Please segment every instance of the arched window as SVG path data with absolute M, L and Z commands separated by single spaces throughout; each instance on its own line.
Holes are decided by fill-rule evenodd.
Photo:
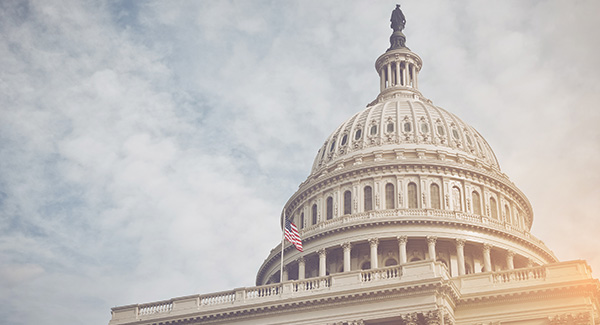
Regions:
M 511 222 L 511 218 L 510 209 L 508 205 L 505 205 L 504 210 L 505 217 L 507 222 Z
M 352 214 L 351 213 L 351 191 L 348 190 L 344 192 L 344 215 Z
M 300 218 L 300 226 L 299 224 L 300 229 L 303 229 L 304 227 L 304 213 L 301 213 Z
M 454 186 L 452 189 L 453 207 L 454 210 L 457 211 L 462 211 L 462 201 L 460 189 L 458 187 Z
M 317 205 L 315 204 L 313 204 L 312 209 L 312 223 L 313 225 L 317 223 Z
M 408 208 L 418 208 L 418 206 L 417 185 L 412 182 L 408 184 L 407 197 L 408 195 Z
M 369 211 L 373 209 L 372 206 L 372 188 L 369 186 L 365 186 L 364 191 L 364 209 L 365 211 Z
M 386 194 L 386 209 L 394 209 L 395 207 L 395 199 L 394 201 L 395 196 L 394 185 L 390 183 L 388 183 L 385 188 Z
M 479 193 L 475 191 L 473 191 L 472 194 L 472 199 L 473 213 L 479 215 L 481 215 L 481 205 Z
M 490 204 L 491 216 L 492 218 L 497 220 L 498 218 L 498 210 L 496 201 L 493 197 L 491 198 L 490 199 Z
M 394 258 L 390 258 L 385 261 L 385 266 L 391 266 L 398 265 L 398 263 Z
M 333 199 L 332 197 L 328 197 L 326 203 L 326 216 L 327 220 L 329 220 L 333 218 Z
M 361 263 L 361 270 L 366 270 L 371 269 L 371 263 L 368 261 Z
M 436 209 L 441 209 L 440 194 L 439 186 L 435 183 L 430 185 L 430 192 L 431 208 Z

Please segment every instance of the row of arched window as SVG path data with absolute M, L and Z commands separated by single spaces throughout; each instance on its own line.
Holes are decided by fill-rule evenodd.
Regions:
M 410 182 L 407 186 L 406 198 L 407 202 L 407 208 L 412 209 L 419 208 L 419 194 L 416 182 Z M 430 208 L 435 209 L 442 209 L 442 204 L 440 186 L 433 182 L 429 187 L 430 201 Z M 388 182 L 385 186 L 385 209 L 396 209 L 395 190 L 395 185 Z M 464 211 L 463 206 L 463 200 L 460 188 L 454 185 L 451 190 L 452 194 L 452 209 L 456 211 Z M 373 210 L 373 188 L 368 185 L 363 188 L 363 211 L 369 211 Z M 472 213 L 479 215 L 484 215 L 482 209 L 482 203 L 480 195 L 477 191 L 472 191 L 471 196 Z M 352 213 L 352 193 L 349 189 L 343 192 L 343 215 L 348 215 Z M 334 208 L 333 197 L 329 196 L 326 200 L 326 207 L 325 212 L 327 221 L 333 219 L 334 213 Z M 498 220 L 498 205 L 495 198 L 491 197 L 489 200 L 491 218 Z M 318 220 L 318 208 L 315 202 L 311 208 L 311 213 L 310 217 L 311 225 L 317 224 Z M 510 207 L 506 204 L 503 211 L 506 220 L 518 224 L 519 220 L 513 220 L 511 217 Z M 303 229 L 305 222 L 304 211 L 300 214 L 299 227 Z

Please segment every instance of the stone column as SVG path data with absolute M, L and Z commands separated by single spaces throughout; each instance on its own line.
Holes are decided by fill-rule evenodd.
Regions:
M 508 251 L 507 252 L 506 261 L 508 269 L 511 270 L 515 269 L 514 268 L 514 258 L 515 252 L 510 250 Z
M 301 280 L 305 279 L 305 261 L 304 257 L 301 257 L 297 259 L 298 265 L 298 279 Z
M 388 88 L 392 86 L 392 82 L 391 69 L 391 63 L 388 63 L 387 66 L 387 77 L 388 81 L 387 86 Z
M 380 91 L 383 91 L 385 88 L 385 71 L 383 67 L 380 72 Z
M 371 269 L 375 269 L 378 268 L 378 258 L 377 254 L 378 250 L 378 239 L 376 238 L 372 238 L 368 240 L 370 244 L 370 257 Z
M 325 276 L 326 274 L 326 255 L 327 253 L 325 249 L 322 249 L 318 251 L 317 252 L 319 256 L 319 276 Z
M 349 272 L 351 269 L 351 243 L 347 242 L 346 242 L 342 244 L 341 245 L 343 249 L 343 272 Z
M 396 79 L 396 85 L 401 85 L 401 81 L 400 66 L 400 62 L 398 61 L 395 66 L 396 68 L 396 73 L 395 71 Z
M 288 270 L 288 266 L 286 264 L 283 268 L 283 272 L 282 281 L 284 282 L 289 280 Z
M 406 250 L 407 242 L 407 236 L 405 235 L 403 236 L 398 236 L 397 238 L 399 246 L 399 264 L 403 264 L 407 263 L 407 248 Z
M 407 61 L 404 61 L 404 69 L 402 69 L 403 79 L 403 86 L 408 86 L 408 68 L 409 66 Z
M 491 245 L 487 244 L 484 244 L 483 247 L 484 270 L 484 272 L 489 272 L 492 270 L 491 263 Z
M 417 69 L 415 65 L 413 65 L 414 69 L 413 75 L 414 81 L 413 80 L 414 88 L 417 89 L 418 87 L 418 76 Z
M 432 261 L 436 261 L 436 255 L 435 246 L 437 239 L 437 237 L 433 236 L 427 236 L 427 241 L 428 247 L 429 257 Z
M 464 247 L 466 240 L 464 239 L 456 239 L 457 260 L 458 266 L 458 272 L 459 276 L 464 275 L 465 275 L 465 264 L 464 251 Z

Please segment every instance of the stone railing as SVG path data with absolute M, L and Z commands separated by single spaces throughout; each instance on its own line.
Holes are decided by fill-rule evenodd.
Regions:
M 402 274 L 402 268 L 399 266 L 390 266 L 392 267 L 378 268 L 380 269 L 364 270 L 360 272 L 360 278 L 361 282 L 367 282 L 374 281 L 382 279 L 400 278 Z
M 161 301 L 163 302 L 158 302 L 147 304 L 140 305 L 138 310 L 138 314 L 141 315 L 149 315 L 158 313 L 162 313 L 169 312 L 173 309 L 173 305 L 172 301 Z
M 446 268 L 440 262 L 420 261 L 397 266 L 387 267 L 369 270 L 360 270 L 338 273 L 326 276 L 246 288 L 242 288 L 215 293 L 182 297 L 157 302 L 116 307 L 112 309 L 111 325 L 129 323 L 134 321 L 154 319 L 187 313 L 194 311 L 200 312 L 204 311 L 209 312 L 232 306 L 245 306 L 276 301 L 284 299 L 308 297 L 321 292 L 334 293 L 363 288 L 368 288 L 387 285 L 404 281 L 413 281 L 428 278 L 441 277 L 445 279 L 449 278 Z M 406 273 L 406 280 L 402 279 Z
M 462 293 L 467 295 L 474 292 L 478 292 L 479 294 L 483 291 L 496 290 L 504 288 L 511 288 L 516 287 L 523 288 L 530 285 L 537 286 L 541 283 L 547 284 L 563 282 L 567 279 L 579 280 L 592 278 L 591 271 L 584 261 L 568 261 L 527 268 L 516 269 L 504 271 L 479 273 L 461 276 L 452 279 Z
M 525 281 L 533 279 L 546 279 L 546 268 L 542 266 L 542 267 L 529 268 L 525 269 L 520 269 L 507 271 L 497 272 L 493 274 L 493 283 L 504 283 L 518 281 Z

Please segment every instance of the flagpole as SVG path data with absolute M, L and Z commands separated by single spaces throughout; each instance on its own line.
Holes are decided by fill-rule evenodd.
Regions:
M 285 231 L 285 214 L 283 209 L 282 211 L 282 218 L 283 216 L 282 223 L 282 233 L 281 248 L 281 252 L 280 271 L 280 283 L 284 282 L 283 281 L 283 257 L 284 251 Z

